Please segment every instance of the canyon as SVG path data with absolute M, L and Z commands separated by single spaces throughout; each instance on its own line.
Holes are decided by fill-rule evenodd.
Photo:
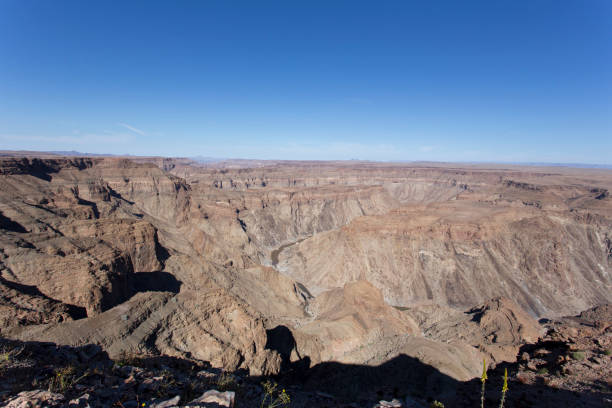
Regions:
M 232 160 L 204 163 L 188 159 L 148 157 L 68 157 L 55 155 L 6 153 L 0 156 L 0 336 L 14 342 L 47 342 L 75 348 L 95 343 L 113 358 L 134 354 L 204 361 L 226 372 L 246 371 L 250 376 L 275 376 L 325 368 L 328 363 L 377 367 L 404 356 L 434 369 L 424 375 L 426 393 L 439 377 L 466 382 L 480 375 L 484 358 L 491 368 L 515 362 L 520 349 L 541 339 L 548 331 L 543 322 L 558 320 L 612 302 L 612 170 L 599 169 L 482 164 L 264 161 Z

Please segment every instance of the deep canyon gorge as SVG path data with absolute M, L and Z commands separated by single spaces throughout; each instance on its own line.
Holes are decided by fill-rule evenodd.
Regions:
M 549 329 L 542 323 L 559 320 L 612 302 L 612 170 L 482 164 L 262 161 L 230 160 L 203 164 L 189 159 L 133 157 L 73 157 L 7 154 L 0 158 L 0 329 L 2 338 L 22 342 L 45 342 L 74 347 L 97 344 L 113 358 L 132 353 L 206 361 L 225 372 L 244 370 L 251 376 L 275 376 L 301 367 L 324 370 L 331 363 L 377 368 L 399 358 L 412 358 L 452 381 L 468 381 L 480 375 L 483 358 L 492 366 L 516 362 L 520 347 L 537 342 Z M 436 389 L 428 373 L 407 380 Z M 611 332 L 605 332 L 604 347 L 609 347 Z M 599 320 L 610 323 L 609 309 Z

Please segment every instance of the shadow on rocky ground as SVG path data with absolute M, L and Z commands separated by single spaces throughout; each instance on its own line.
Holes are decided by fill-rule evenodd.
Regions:
M 152 272 L 138 272 L 133 274 L 133 287 L 135 292 L 155 291 L 160 292 L 166 292 L 179 293 L 182 282 L 176 279 L 175 276 L 167 272 L 159 271 L 154 271 Z
M 46 300 L 53 303 L 61 303 L 57 300 L 49 297 L 42 293 L 36 286 L 23 284 L 5 279 L 0 276 L 0 286 L 3 286 L 8 289 L 18 293 Z M 63 303 L 69 316 L 73 319 L 81 319 L 87 317 L 87 313 L 86 308 L 66 303 Z
M 222 393 L 207 394 L 206 402 L 195 402 L 188 406 L 229 406 L 233 397 L 236 407 L 259 407 L 264 394 L 262 384 L 267 378 L 253 377 L 242 371 L 227 373 L 212 367 L 206 362 L 168 356 L 125 355 L 113 361 L 97 344 L 78 347 L 61 346 L 51 343 L 11 341 L 0 339 L 1 360 L 0 401 L 10 407 L 25 406 L 16 404 L 43 399 L 48 407 L 132 407 L 141 406 L 154 407 L 183 406 L 214 389 Z M 308 357 L 304 356 L 301 361 L 287 364 L 283 373 L 271 380 L 279 383 L 276 393 L 285 388 L 293 407 L 427 407 L 433 400 L 440 400 L 447 407 L 479 407 L 481 382 L 477 379 L 466 382 L 460 382 L 409 356 L 400 355 L 379 366 L 357 365 L 327 362 L 308 367 Z M 601 379 L 603 389 L 580 392 L 562 389 L 555 385 L 555 378 L 572 375 L 560 373 L 524 374 L 524 362 L 498 365 L 494 370 L 489 370 L 485 403 L 486 407 L 498 407 L 504 369 L 508 369 L 510 385 L 505 407 L 598 407 L 609 406 L 612 397 L 606 377 Z M 552 359 L 558 343 L 524 346 L 521 352 L 526 359 L 548 350 Z M 22 393 L 20 402 L 14 399 L 21 391 L 42 390 L 38 393 Z
M 19 223 L 7 217 L 1 212 L 0 213 L 0 229 L 2 229 L 13 232 L 22 233 L 27 233 L 28 231 Z

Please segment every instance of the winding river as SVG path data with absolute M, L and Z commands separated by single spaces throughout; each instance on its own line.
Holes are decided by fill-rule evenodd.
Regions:
M 311 237 L 305 237 L 296 241 L 284 244 L 279 247 L 271 252 L 271 256 L 272 266 L 276 268 L 277 265 L 279 261 L 279 257 L 282 251 L 289 247 L 299 243 Z

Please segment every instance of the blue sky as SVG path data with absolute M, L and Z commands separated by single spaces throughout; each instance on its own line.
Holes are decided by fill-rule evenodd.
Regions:
M 612 2 L 608 0 L 564 1 L 318 1 L 58 1 L 0 0 L 0 149 L 69 150 L 97 153 L 285 159 L 337 159 L 612 163 Z

